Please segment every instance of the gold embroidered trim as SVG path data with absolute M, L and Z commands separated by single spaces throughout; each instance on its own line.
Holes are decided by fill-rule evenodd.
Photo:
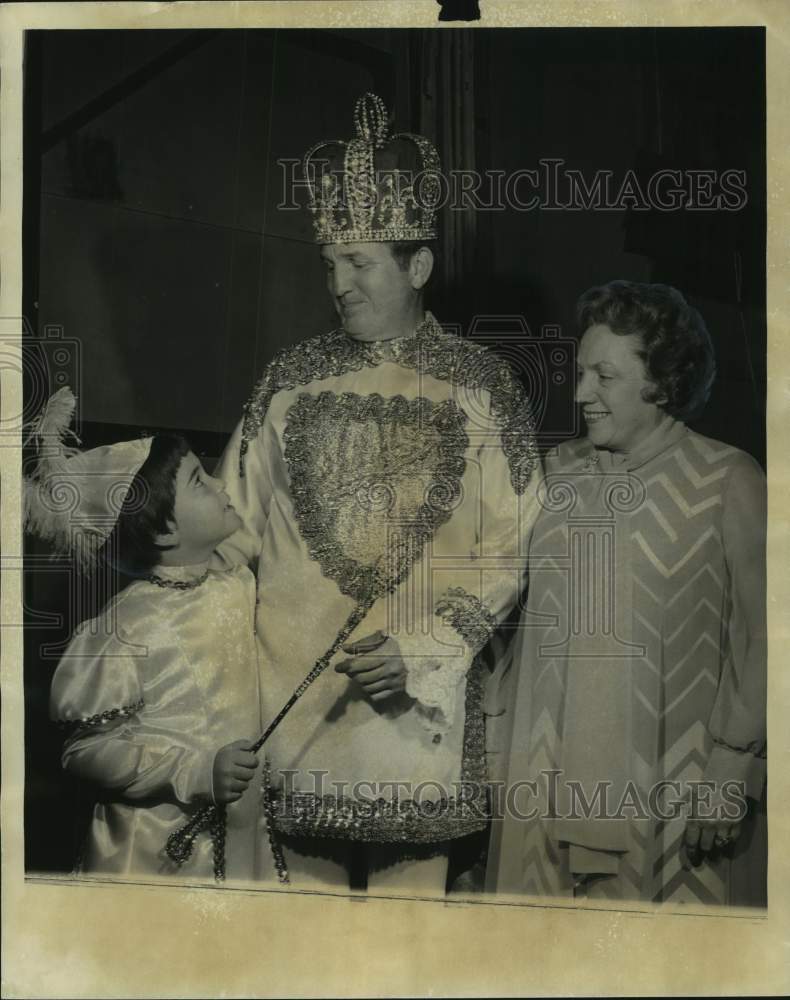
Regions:
M 466 466 L 464 455 L 468 442 L 464 427 L 466 416 L 452 399 L 437 404 L 421 396 L 410 401 L 399 395 L 388 399 L 376 394 L 365 396 L 324 392 L 317 396 L 302 393 L 288 411 L 283 437 L 296 519 L 312 558 L 320 563 L 323 573 L 336 582 L 341 592 L 359 601 L 382 591 L 382 576 L 386 585 L 397 585 L 421 557 L 425 544 L 440 525 L 448 521 L 460 492 L 460 482 Z M 317 475 L 311 462 L 322 443 L 316 439 L 338 415 L 346 422 L 373 420 L 378 427 L 410 427 L 425 440 L 432 431 L 436 466 L 430 470 L 431 484 L 418 507 L 410 511 L 384 543 L 389 551 L 378 553 L 372 566 L 349 556 L 337 525 L 350 504 L 361 512 L 359 496 L 395 495 L 398 478 L 424 471 L 425 446 L 410 448 L 405 469 L 396 446 L 387 452 L 381 444 L 370 467 L 365 466 L 365 456 L 359 455 L 361 473 L 343 472 L 340 483 L 319 464 Z
M 503 450 L 508 461 L 513 489 L 519 496 L 525 491 L 538 461 L 534 424 L 524 390 L 505 361 L 496 357 L 486 348 L 445 332 L 429 311 L 413 336 L 390 342 L 363 342 L 352 339 L 341 328 L 308 340 L 280 352 L 272 359 L 243 409 L 243 423 L 239 462 L 239 475 L 244 476 L 244 458 L 250 443 L 257 437 L 274 394 L 331 377 L 335 377 L 390 361 L 435 378 L 472 389 L 482 389 L 490 393 L 492 412 L 499 425 Z
M 448 589 L 438 602 L 435 613 L 444 623 L 453 627 L 459 634 L 474 653 L 479 652 L 491 637 L 497 627 L 497 620 L 476 595 L 470 594 L 461 587 Z
M 310 793 L 275 793 L 276 805 L 271 819 L 279 834 L 324 837 L 380 843 L 431 843 L 458 838 L 485 828 L 490 817 L 485 756 L 485 722 L 482 709 L 484 664 L 475 659 L 467 678 L 461 782 L 458 795 L 444 797 L 433 802 L 410 799 L 355 799 L 348 796 L 325 795 L 320 796 Z
M 104 724 L 119 718 L 128 718 L 138 713 L 145 705 L 144 699 L 141 699 L 137 702 L 129 705 L 107 710 L 89 717 L 69 720 L 68 719 L 56 720 L 57 725 L 64 727 L 93 727 Z

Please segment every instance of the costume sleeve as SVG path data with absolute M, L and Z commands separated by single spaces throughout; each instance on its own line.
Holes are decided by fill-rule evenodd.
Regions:
M 523 588 L 529 538 L 538 510 L 537 494 L 541 473 L 528 401 L 508 367 L 498 369 L 502 383 L 497 394 L 481 394 L 465 407 L 472 415 L 469 428 L 470 448 L 461 496 L 450 520 L 441 527 L 423 556 L 419 571 L 425 587 L 422 609 L 418 610 L 418 626 L 411 635 L 396 635 L 408 669 L 406 691 L 421 704 L 432 728 L 450 728 L 457 703 L 456 690 L 474 659 L 509 613 Z M 490 398 L 481 406 L 481 396 Z
M 62 763 L 67 771 L 115 792 L 130 800 L 163 799 L 186 805 L 212 799 L 212 770 L 216 748 L 206 749 L 198 743 L 196 726 L 164 727 L 149 720 L 138 664 L 145 665 L 155 653 L 149 649 L 144 657 L 134 656 L 132 645 L 117 633 L 111 636 L 97 634 L 96 622 L 88 622 L 75 635 L 55 673 L 50 696 L 50 715 L 69 732 L 64 745 Z
M 271 431 L 265 419 L 252 440 L 246 438 L 249 428 L 249 420 L 246 416 L 236 427 L 217 466 L 215 473 L 224 483 L 231 501 L 242 521 L 242 527 L 219 546 L 213 560 L 216 568 L 228 568 L 240 564 L 255 565 L 259 557 L 269 514 L 272 492 L 267 440 Z
M 730 581 L 731 609 L 728 627 L 729 650 L 724 659 L 718 690 L 709 722 L 709 730 L 715 743 L 705 771 L 705 779 L 719 783 L 731 780 L 744 782 L 747 796 L 759 799 L 765 778 L 767 633 L 766 624 L 766 575 L 765 558 L 767 518 L 765 477 L 757 463 L 744 454 L 732 470 L 725 494 L 722 522 L 723 545 Z

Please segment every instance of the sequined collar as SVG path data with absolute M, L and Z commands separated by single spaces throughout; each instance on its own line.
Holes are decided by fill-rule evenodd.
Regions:
M 415 341 L 421 341 L 433 337 L 442 332 L 442 327 L 430 311 L 426 311 L 423 319 L 412 334 L 378 341 L 365 341 L 357 340 L 341 330 L 357 350 L 362 357 L 372 362 L 378 362 L 397 359 L 405 349 L 411 349 Z
M 158 565 L 148 577 L 149 581 L 161 587 L 182 590 L 194 589 L 204 583 L 208 575 L 208 562 L 182 566 L 170 566 Z

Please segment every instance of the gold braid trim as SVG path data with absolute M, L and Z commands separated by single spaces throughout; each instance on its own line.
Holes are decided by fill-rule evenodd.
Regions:
M 470 594 L 461 587 L 448 589 L 438 602 L 435 613 L 444 623 L 453 627 L 459 634 L 474 653 L 479 652 L 492 636 L 497 627 L 497 620 L 476 595 Z
M 390 346 L 385 342 L 356 342 L 341 329 L 309 339 L 278 353 L 269 364 L 243 410 L 243 425 L 239 459 L 239 473 L 244 476 L 244 458 L 250 444 L 258 436 L 274 394 L 316 381 L 379 365 L 387 360 L 443 381 L 473 389 L 482 389 L 490 394 L 492 412 L 499 426 L 503 451 L 508 461 L 512 486 L 517 495 L 523 494 L 538 463 L 538 454 L 534 424 L 526 394 L 509 365 L 486 348 L 444 331 L 429 311 L 413 337 L 399 339 Z
M 138 702 L 128 705 L 103 711 L 92 716 L 78 719 L 63 719 L 55 720 L 57 725 L 63 727 L 69 727 L 88 728 L 102 725 L 119 718 L 128 718 L 138 713 L 145 705 L 144 699 L 140 699 Z

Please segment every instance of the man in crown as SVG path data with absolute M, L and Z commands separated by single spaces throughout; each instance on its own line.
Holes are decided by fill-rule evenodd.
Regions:
M 223 546 L 227 560 L 257 562 L 259 635 L 265 718 L 273 718 L 325 650 L 346 641 L 326 672 L 306 689 L 267 745 L 276 804 L 273 821 L 294 885 L 367 885 L 369 891 L 444 893 L 449 843 L 486 828 L 485 669 L 477 655 L 516 600 L 522 586 L 527 535 L 534 519 L 539 464 L 527 399 L 508 366 L 483 348 L 447 333 L 423 306 L 423 294 L 433 269 L 440 165 L 436 150 L 424 137 L 412 134 L 389 135 L 386 108 L 370 93 L 357 101 L 354 139 L 314 146 L 305 157 L 316 237 L 340 327 L 279 352 L 266 368 L 224 453 L 219 471 L 245 527 Z

